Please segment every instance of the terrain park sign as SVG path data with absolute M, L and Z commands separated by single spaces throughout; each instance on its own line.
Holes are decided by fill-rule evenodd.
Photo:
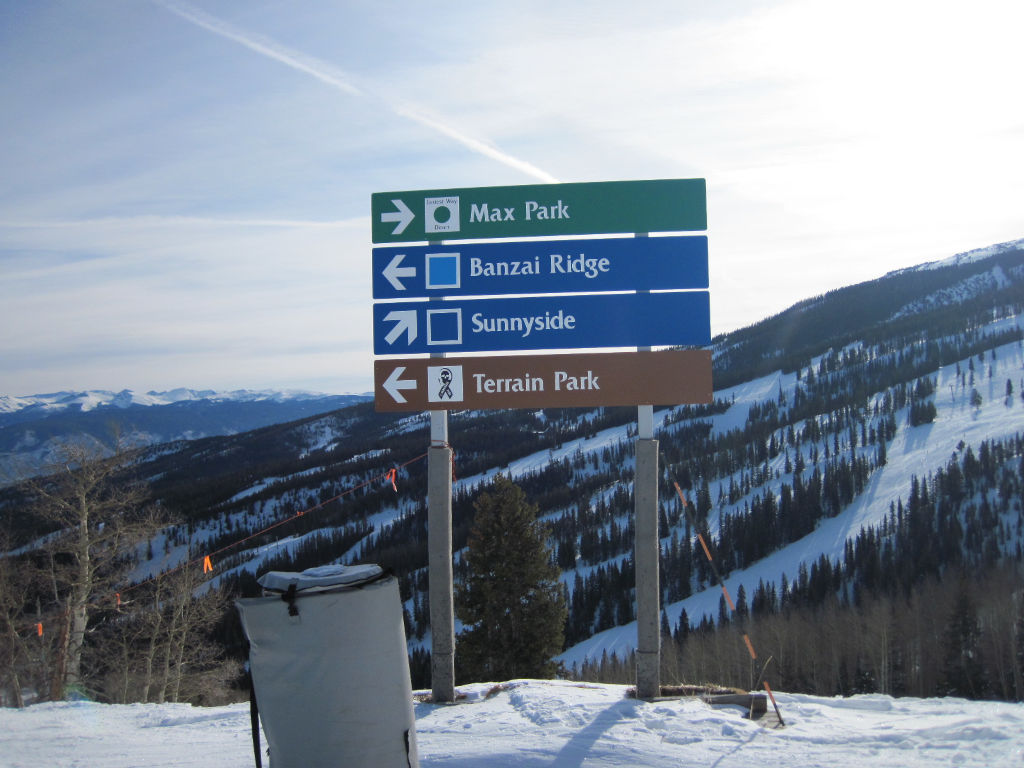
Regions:
M 380 359 L 375 362 L 376 410 L 381 411 L 569 407 L 595 407 L 650 404 L 705 403 L 712 401 L 711 352 L 704 350 L 665 350 L 612 353 L 584 353 L 520 356 L 485 356 L 444 358 Z

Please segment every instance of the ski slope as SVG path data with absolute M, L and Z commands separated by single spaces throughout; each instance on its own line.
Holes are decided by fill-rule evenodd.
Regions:
M 724 581 L 730 594 L 735 596 L 741 583 L 750 596 L 760 581 L 780 583 L 783 573 L 792 584 L 798 575 L 800 563 L 811 564 L 823 554 L 836 563 L 842 559 L 845 543 L 865 528 L 879 525 L 890 512 L 890 504 L 908 497 L 914 474 L 921 480 L 947 464 L 954 455 L 960 456 L 961 443 L 976 450 L 986 440 L 1007 438 L 1024 431 L 1024 350 L 1017 342 L 995 348 L 995 358 L 986 352 L 983 363 L 976 362 L 974 385 L 958 386 L 955 362 L 938 370 L 934 401 L 938 413 L 933 423 L 912 427 L 907 422 L 906 408 L 898 417 L 898 432 L 887 448 L 887 463 L 873 472 L 863 492 L 836 517 L 821 520 L 814 532 L 744 569 L 732 572 Z M 711 417 L 713 431 L 720 434 L 742 426 L 751 405 L 776 397 L 780 389 L 791 397 L 796 375 L 776 373 L 722 391 L 715 396 L 728 400 L 735 398 L 735 403 L 726 412 Z M 603 652 L 623 658 L 636 648 L 636 622 L 599 632 L 556 657 L 568 665 L 599 660 Z M 721 592 L 714 584 L 684 600 L 662 606 L 674 626 L 683 607 L 694 625 L 706 614 L 717 617 Z M 709 519 L 710 532 L 717 533 L 720 516 L 740 510 L 749 495 L 730 505 L 714 508 Z M 979 408 L 971 405 L 969 393 L 975 388 L 983 399 Z M 1010 378 L 1016 394 L 1006 403 L 1004 383 Z M 784 459 L 781 454 L 771 462 L 772 470 L 781 470 Z M 780 482 L 792 481 L 783 474 L 781 479 L 768 484 L 777 495 Z M 1017 318 L 989 326 L 998 331 Z M 728 485 L 729 477 L 714 480 L 713 486 Z M 969 360 L 960 361 L 961 371 L 968 371 Z M 870 446 L 856 450 L 875 450 Z M 805 478 L 813 468 L 809 464 Z

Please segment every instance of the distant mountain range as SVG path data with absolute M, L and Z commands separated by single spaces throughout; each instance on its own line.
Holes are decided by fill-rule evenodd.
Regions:
M 0 484 L 9 483 L 44 470 L 61 444 L 71 441 L 86 441 L 110 453 L 118 446 L 135 448 L 176 441 L 242 433 L 273 424 L 293 421 L 368 400 L 372 395 L 333 395 L 300 391 L 240 390 L 225 392 L 179 388 L 171 391 L 138 393 L 127 389 L 115 392 L 105 390 L 67 391 L 18 397 L 0 394 Z

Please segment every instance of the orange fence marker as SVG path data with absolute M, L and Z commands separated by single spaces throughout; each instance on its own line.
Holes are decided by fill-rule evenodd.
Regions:
M 37 636 L 41 638 L 43 635 L 43 625 L 40 621 L 36 626 L 37 632 Z
M 702 535 L 698 532 L 696 536 L 707 558 L 716 579 L 732 612 L 736 613 L 736 607 L 715 564 L 709 549 Z M 691 526 L 697 527 L 688 510 L 689 505 L 678 482 L 673 482 L 674 486 Z M 767 681 L 762 679 L 763 685 L 772 703 L 781 726 L 786 726 L 774 696 Z M 749 635 L 744 632 L 742 638 L 753 662 L 757 660 L 757 655 Z M 761 674 L 763 679 L 764 672 L 767 665 L 773 657 L 769 657 L 768 661 L 763 665 Z
M 780 724 L 784 727 L 785 723 L 782 716 L 772 691 L 766 679 L 764 680 L 763 685 L 771 700 Z
M 385 476 L 385 480 L 390 481 L 395 492 L 397 493 L 397 486 L 396 482 L 397 476 L 397 468 L 391 468 Z
M 203 570 L 204 574 L 208 573 L 213 571 L 213 568 L 211 558 L 208 554 L 204 559 L 203 564 Z
M 709 562 L 713 562 L 712 557 L 705 541 L 702 535 L 698 531 L 697 537 Z
M 745 643 L 752 660 L 756 660 L 757 656 L 750 639 L 748 635 L 745 632 L 743 635 L 743 639 Z
M 724 583 L 720 585 L 730 609 L 732 612 L 736 612 L 736 607 Z

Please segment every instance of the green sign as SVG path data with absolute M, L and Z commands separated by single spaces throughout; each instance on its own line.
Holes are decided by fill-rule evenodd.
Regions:
M 371 200 L 373 243 L 491 238 L 653 232 L 701 231 L 707 228 L 705 179 L 665 179 L 655 180 L 509 186 L 374 193 Z

